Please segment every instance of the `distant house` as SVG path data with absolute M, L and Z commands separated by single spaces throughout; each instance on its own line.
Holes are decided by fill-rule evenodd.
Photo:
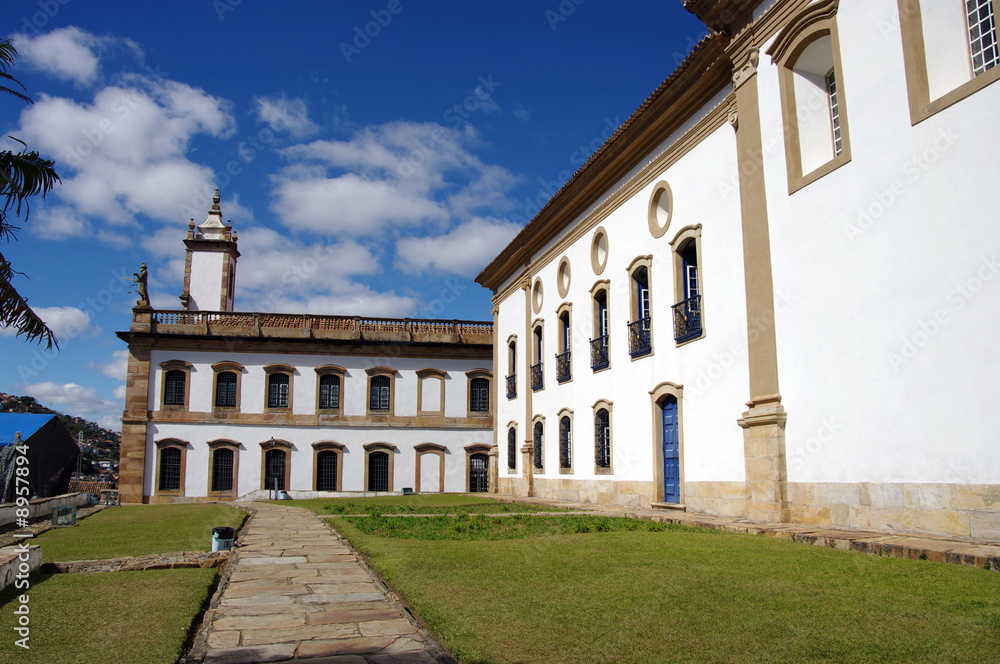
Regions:
M 27 447 L 27 462 L 30 497 L 51 497 L 67 492 L 69 479 L 79 453 L 78 446 L 59 418 L 51 414 L 0 413 L 0 496 L 3 502 L 12 502 L 16 495 L 16 458 L 18 453 L 14 445 L 18 434 Z

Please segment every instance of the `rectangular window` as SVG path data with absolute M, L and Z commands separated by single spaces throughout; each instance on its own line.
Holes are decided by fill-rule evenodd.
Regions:
M 388 411 L 390 407 L 390 379 L 386 376 L 373 376 L 371 379 L 370 410 L 375 411 Z
M 834 153 L 837 157 L 843 153 L 843 144 L 840 120 L 840 113 L 835 73 L 832 69 L 826 77 L 826 81 L 831 117 L 834 148 Z
M 338 409 L 340 406 L 339 402 L 340 396 L 340 380 L 338 376 L 332 375 L 323 375 L 320 379 L 319 409 Z
M 489 381 L 485 378 L 475 378 L 470 381 L 470 411 L 474 412 L 483 413 L 489 412 Z
M 175 448 L 165 448 L 161 451 L 160 466 L 159 491 L 176 491 L 180 490 L 181 465 L 181 451 Z
M 213 452 L 212 475 L 212 492 L 231 492 L 233 487 L 233 479 L 235 452 L 230 449 L 218 449 Z
M 268 386 L 268 408 L 288 408 L 288 399 L 289 377 L 287 374 L 282 374 L 278 373 L 269 375 Z
M 164 405 L 172 405 L 183 406 L 185 402 L 185 386 L 187 374 L 183 371 L 179 370 L 166 371 L 165 381 Z
M 236 406 L 237 375 L 232 372 L 222 372 L 217 375 L 216 382 L 216 397 L 215 406 L 221 408 L 232 407 Z
M 978 76 L 1000 63 L 1000 52 L 998 48 L 995 16 L 993 8 L 993 0 L 966 0 L 966 11 L 969 33 L 970 51 L 974 75 Z

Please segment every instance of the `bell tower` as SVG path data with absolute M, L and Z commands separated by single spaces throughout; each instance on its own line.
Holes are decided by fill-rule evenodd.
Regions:
M 205 222 L 195 228 L 193 218 L 189 223 L 187 236 L 185 240 L 186 256 L 183 293 L 179 296 L 184 310 L 199 311 L 232 311 L 235 292 L 236 265 L 239 254 L 237 247 L 237 235 L 232 229 L 231 222 L 223 226 L 219 192 L 216 188 L 211 209 Z

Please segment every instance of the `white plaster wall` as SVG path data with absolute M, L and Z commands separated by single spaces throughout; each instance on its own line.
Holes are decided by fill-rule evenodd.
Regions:
M 299 414 L 315 414 L 318 399 L 316 368 L 330 363 L 346 368 L 341 394 L 344 415 L 366 415 L 368 404 L 368 377 L 365 370 L 387 361 L 396 372 L 394 413 L 399 416 L 416 416 L 417 369 L 435 368 L 446 372 L 445 385 L 445 417 L 467 417 L 469 396 L 466 372 L 476 369 L 489 369 L 489 360 L 475 360 L 408 358 L 377 359 L 355 356 L 342 356 L 154 350 L 151 355 L 151 373 L 148 406 L 151 411 L 160 409 L 163 384 L 163 370 L 158 366 L 166 360 L 182 360 L 193 364 L 190 376 L 189 411 L 211 412 L 215 372 L 211 368 L 212 364 L 222 361 L 236 362 L 246 367 L 241 382 L 241 413 L 262 413 L 265 407 L 266 377 L 263 367 L 272 363 L 288 364 L 296 368 L 292 382 L 292 412 Z
M 899 34 L 885 35 L 885 18 L 894 16 L 895 3 L 884 0 L 878 3 L 842 2 L 838 15 L 843 69 L 840 88 L 846 99 L 853 161 L 789 196 L 786 183 L 776 68 L 762 55 L 759 84 L 764 141 L 775 148 L 764 153 L 775 291 L 778 295 L 777 335 L 780 388 L 788 415 L 786 436 L 790 481 L 1000 483 L 1000 414 L 996 376 L 1000 367 L 1000 347 L 992 340 L 1000 323 L 999 237 L 995 229 L 1000 207 L 996 191 L 998 178 L 996 109 L 1000 103 L 1000 86 L 991 85 L 913 127 L 910 123 Z
M 539 315 L 545 322 L 545 388 L 533 394 L 532 415 L 545 415 L 544 471 L 538 477 L 577 479 L 653 480 L 653 410 L 648 392 L 667 380 L 685 386 L 682 406 L 685 480 L 743 481 L 744 473 L 742 431 L 736 423 L 747 397 L 746 325 L 739 197 L 730 173 L 735 173 L 735 139 L 733 129 L 724 125 L 600 223 L 609 235 L 609 258 L 603 273 L 596 276 L 589 260 L 593 231 L 587 233 L 564 252 L 571 264 L 572 280 L 565 302 L 572 302 L 572 381 L 559 385 L 554 378 L 559 299 L 555 276 L 562 252 L 543 265 L 533 266 L 544 285 L 544 301 Z M 671 240 L 682 227 L 702 223 L 702 247 L 705 337 L 677 349 L 673 340 L 671 305 L 675 304 Z M 506 424 L 512 419 L 518 424 L 518 446 L 532 434 L 525 413 L 527 355 L 524 294 L 518 290 L 499 305 L 497 340 L 501 345 L 500 366 L 506 368 L 506 339 L 515 332 L 519 341 L 518 398 L 509 401 L 499 393 L 500 476 L 511 476 L 506 467 Z M 652 255 L 651 302 L 653 321 L 653 355 L 633 361 L 628 354 L 627 325 L 630 319 L 628 265 L 640 255 Z M 590 369 L 589 340 L 594 336 L 590 290 L 598 280 L 610 279 L 610 369 L 596 373 Z M 594 474 L 593 404 L 601 398 L 613 401 L 612 417 L 613 477 Z M 647 225 L 647 203 L 659 178 L 667 180 L 673 192 L 674 210 L 668 231 L 661 239 L 652 238 Z M 558 413 L 563 407 L 573 410 L 573 475 L 558 474 Z M 523 474 L 520 455 L 516 475 Z
M 190 279 L 190 294 L 189 309 L 196 310 L 216 311 L 220 310 L 222 293 L 222 278 L 224 261 L 228 259 L 227 253 L 219 252 L 194 251 L 192 255 L 192 259 Z
M 185 497 L 206 497 L 208 489 L 209 448 L 207 442 L 224 438 L 239 443 L 239 468 L 238 495 L 261 489 L 261 464 L 263 449 L 260 444 L 273 436 L 292 443 L 290 490 L 312 490 L 314 453 L 312 443 L 323 441 L 336 441 L 346 446 L 342 457 L 342 491 L 364 491 L 365 443 L 388 441 L 399 448 L 393 456 L 394 472 L 394 492 L 406 487 L 417 488 L 416 473 L 417 455 L 413 446 L 429 442 L 445 446 L 445 492 L 462 492 L 466 490 L 466 454 L 464 447 L 471 444 L 492 444 L 492 432 L 488 430 L 452 430 L 421 428 L 366 429 L 355 427 L 277 427 L 220 424 L 206 425 L 156 423 L 150 426 L 150 439 L 147 444 L 147 466 L 145 495 L 154 495 L 156 452 L 154 441 L 175 438 L 189 442 L 186 461 Z

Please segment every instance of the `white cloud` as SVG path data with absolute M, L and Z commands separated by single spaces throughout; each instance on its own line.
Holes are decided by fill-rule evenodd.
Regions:
M 96 388 L 86 387 L 73 383 L 60 384 L 52 382 L 41 382 L 43 383 L 20 385 L 20 391 L 55 409 L 68 414 L 85 417 L 96 415 L 110 415 L 109 411 L 119 405 L 114 402 L 103 399 L 98 395 Z
M 58 240 L 89 235 L 91 225 L 88 220 L 80 215 L 72 208 L 68 206 L 55 206 L 53 207 L 43 207 L 33 214 L 29 228 L 34 235 L 42 239 Z
M 100 329 L 92 326 L 90 313 L 74 307 L 33 307 L 34 311 L 49 327 L 55 334 L 61 344 L 75 337 L 83 335 L 90 335 L 98 333 Z M 16 336 L 16 329 L 9 327 L 0 327 L 0 336 Z
M 318 132 L 319 127 L 309 119 L 306 101 L 300 98 L 276 97 L 266 97 L 260 96 L 253 99 L 256 110 L 258 121 L 267 124 L 274 132 L 287 132 L 295 138 L 302 138 Z
M 446 233 L 435 237 L 413 237 L 400 239 L 396 244 L 397 266 L 405 272 L 412 273 L 435 271 L 450 273 L 463 276 L 472 276 L 486 264 L 520 229 L 519 224 L 493 219 L 476 218 L 458 225 Z
M 86 84 L 96 80 L 99 69 L 99 59 L 96 53 L 107 40 L 82 30 L 73 25 L 31 38 L 22 34 L 13 35 L 12 40 L 24 64 L 43 71 L 60 79 L 80 84 Z
M 92 368 L 96 368 L 104 375 L 114 379 L 124 381 L 127 374 L 128 356 L 129 354 L 127 350 L 118 350 L 112 352 L 112 359 L 102 364 L 95 365 L 91 364 Z

